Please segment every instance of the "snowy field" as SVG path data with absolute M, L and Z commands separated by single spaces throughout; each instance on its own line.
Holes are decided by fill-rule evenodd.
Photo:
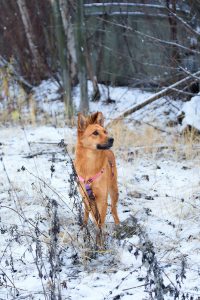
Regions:
M 118 299 L 144 300 L 149 299 L 200 299 L 200 245 L 199 241 L 200 231 L 199 223 L 200 215 L 200 173 L 198 144 L 194 145 L 172 145 L 171 128 L 166 126 L 167 122 L 174 120 L 181 107 L 179 102 L 173 103 L 167 99 L 163 99 L 137 113 L 125 122 L 131 132 L 135 130 L 142 137 L 139 144 L 129 138 L 127 145 L 120 145 L 120 140 L 116 142 L 115 150 L 117 161 L 120 196 L 118 208 L 121 225 L 116 228 L 109 210 L 107 216 L 104 235 L 105 245 L 101 250 L 96 247 L 94 226 L 91 221 L 86 229 L 80 226 L 82 215 L 81 199 L 78 193 L 71 162 L 74 156 L 74 147 L 76 139 L 76 128 L 58 128 L 50 126 L 21 126 L 1 128 L 0 133 L 0 261 L 0 299 L 85 299 L 89 300 Z M 126 109 L 144 99 L 148 94 L 123 88 L 111 91 L 110 97 L 117 100 L 115 104 L 105 105 L 102 98 L 99 104 L 91 104 L 91 111 L 101 110 L 110 120 Z M 159 131 L 159 139 L 148 144 L 152 151 L 146 148 L 145 131 L 147 136 L 148 123 L 168 132 Z M 79 97 L 78 91 L 75 91 L 75 98 Z M 51 110 L 56 108 L 54 101 Z M 63 147 L 62 139 L 67 146 Z

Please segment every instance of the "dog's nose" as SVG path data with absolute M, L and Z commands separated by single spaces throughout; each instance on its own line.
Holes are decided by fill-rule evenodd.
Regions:
M 109 137 L 108 142 L 113 144 L 114 140 L 114 138 L 110 138 Z

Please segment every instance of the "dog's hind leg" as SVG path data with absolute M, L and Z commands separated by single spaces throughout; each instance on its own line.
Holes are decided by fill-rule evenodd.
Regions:
M 115 180 L 112 180 L 112 181 L 109 188 L 109 192 L 111 199 L 111 212 L 114 219 L 114 221 L 116 225 L 120 223 L 120 222 L 117 211 L 118 194 L 118 189 L 117 184 Z
M 118 194 L 117 177 L 117 172 L 115 159 L 114 155 L 112 151 L 108 150 L 107 153 L 109 169 L 110 169 L 109 181 L 108 187 L 108 191 L 110 195 L 111 199 L 111 212 L 114 219 L 114 221 L 116 225 L 120 223 L 117 211 Z

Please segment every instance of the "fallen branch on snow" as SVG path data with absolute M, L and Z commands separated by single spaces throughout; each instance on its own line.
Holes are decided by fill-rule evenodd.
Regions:
M 107 124 L 107 126 L 111 125 L 113 123 L 117 122 L 121 119 L 122 119 L 135 112 L 139 110 L 149 104 L 150 104 L 164 96 L 165 96 L 172 90 L 179 85 L 187 83 L 189 80 L 200 75 L 200 71 L 198 71 L 188 76 L 169 86 L 151 96 L 144 101 L 127 110 L 121 114 L 115 119 L 111 121 Z

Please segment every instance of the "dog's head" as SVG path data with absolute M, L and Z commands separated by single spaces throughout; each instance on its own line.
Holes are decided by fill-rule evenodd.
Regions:
M 109 137 L 107 132 L 105 128 L 104 127 L 104 118 L 102 113 L 101 112 L 97 112 L 87 117 L 86 117 L 80 113 L 79 112 L 78 119 L 78 137 L 79 141 L 83 147 L 90 149 L 94 149 L 103 150 L 110 149 L 113 145 L 114 139 L 111 137 Z

